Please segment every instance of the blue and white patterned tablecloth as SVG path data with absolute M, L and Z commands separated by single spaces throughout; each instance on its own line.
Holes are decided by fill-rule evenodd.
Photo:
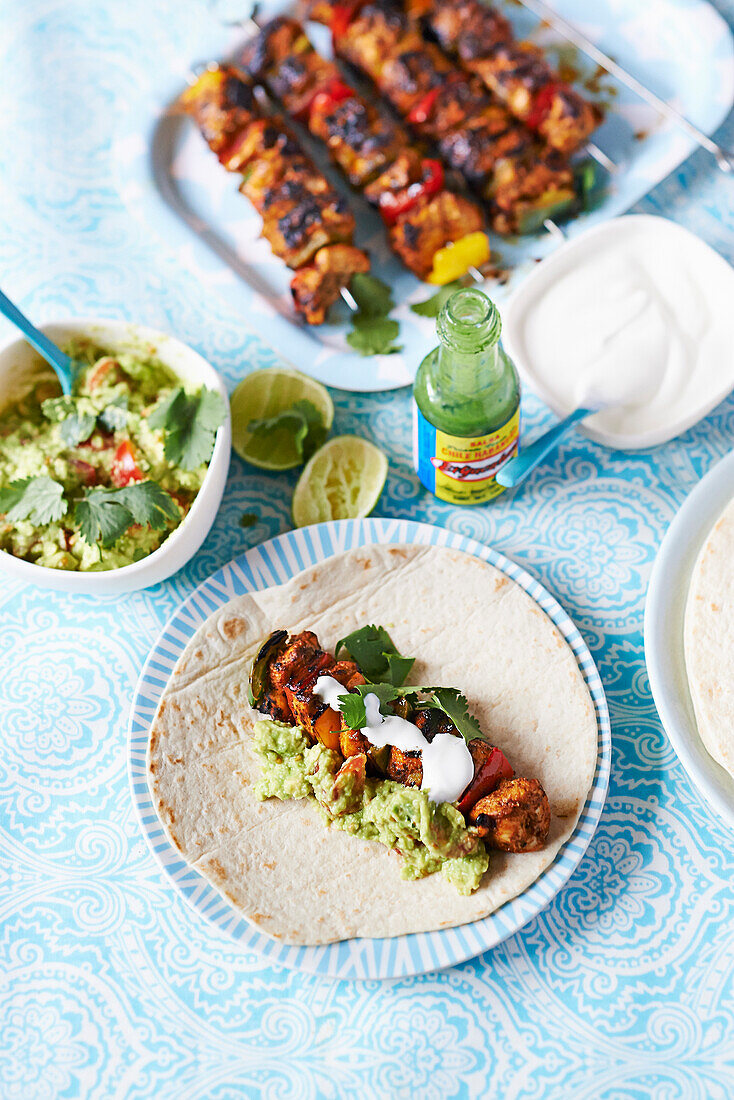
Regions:
M 579 870 L 547 911 L 493 953 L 445 973 L 389 985 L 332 983 L 272 968 L 203 924 L 173 892 L 145 845 L 133 812 L 126 774 L 125 726 L 132 688 L 152 640 L 175 607 L 194 585 L 241 550 L 288 527 L 292 475 L 261 475 L 234 458 L 222 511 L 200 554 L 172 581 L 122 599 L 71 598 L 0 581 L 0 1097 L 4 1100 L 55 1098 L 424 1097 L 726 1099 L 734 1094 L 734 906 L 732 838 L 692 790 L 659 725 L 645 673 L 642 638 L 644 594 L 660 537 L 689 489 L 731 446 L 734 399 L 681 439 L 650 453 L 619 455 L 574 437 L 521 491 L 481 511 L 452 511 L 421 491 L 409 465 L 409 394 L 402 392 L 366 397 L 335 393 L 336 430 L 375 438 L 391 456 L 381 513 L 430 521 L 489 543 L 519 562 L 551 589 L 574 618 L 598 662 L 612 712 L 614 748 L 610 793 L 600 827 Z M 271 355 L 214 296 L 203 300 L 195 275 L 177 268 L 118 200 L 108 151 L 128 100 L 194 52 L 203 5 L 192 0 L 5 0 L 0 5 L 0 277 L 3 288 L 39 320 L 73 314 L 125 317 L 174 331 L 211 359 L 232 385 L 245 371 L 271 363 Z M 734 260 L 734 190 L 701 152 L 639 207 L 678 219 Z M 525 429 L 538 430 L 548 413 L 528 398 Z M 255 528 L 237 525 L 243 510 L 259 513 Z M 720 0 L 723 12 L 734 20 L 734 0 Z M 732 119 L 722 134 L 734 146 Z

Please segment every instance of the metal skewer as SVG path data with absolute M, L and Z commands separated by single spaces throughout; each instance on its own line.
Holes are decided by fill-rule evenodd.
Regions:
M 558 14 L 542 0 L 520 0 L 523 5 L 561 34 L 565 38 L 648 104 L 662 116 L 677 125 L 713 156 L 720 171 L 730 174 L 734 171 L 734 153 L 723 148 L 692 123 L 669 103 L 659 97 L 598 48 L 575 27 Z

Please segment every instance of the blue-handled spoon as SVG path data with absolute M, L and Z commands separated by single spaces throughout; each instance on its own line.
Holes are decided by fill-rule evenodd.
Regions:
M 0 313 L 10 320 L 23 334 L 30 345 L 53 367 L 61 385 L 62 391 L 66 396 L 71 393 L 76 367 L 75 361 L 54 344 L 47 336 L 37 329 L 8 297 L 0 290 Z
M 503 465 L 496 475 L 496 481 L 505 488 L 514 487 L 521 483 L 549 452 L 555 448 L 562 437 L 568 433 L 579 421 L 599 411 L 600 405 L 594 407 L 582 407 L 577 409 L 536 440 L 520 453 Z

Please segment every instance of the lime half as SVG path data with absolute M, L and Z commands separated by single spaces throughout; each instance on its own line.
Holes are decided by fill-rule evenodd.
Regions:
M 357 436 L 339 436 L 330 440 L 314 454 L 303 470 L 294 492 L 292 510 L 294 524 L 299 527 L 335 519 L 356 518 L 367 516 L 375 506 L 384 486 L 388 465 L 386 455 L 373 444 Z
M 248 427 L 252 420 L 269 419 L 292 408 L 297 401 L 308 400 L 321 414 L 327 432 L 333 422 L 334 408 L 330 395 L 323 385 L 297 370 L 274 367 L 257 370 L 243 379 L 234 390 L 230 400 L 232 427 L 232 447 L 239 456 L 257 467 L 272 470 L 284 470 L 301 464 L 303 460 L 297 447 L 294 432 L 287 426 L 271 430 L 265 435 L 254 435 Z

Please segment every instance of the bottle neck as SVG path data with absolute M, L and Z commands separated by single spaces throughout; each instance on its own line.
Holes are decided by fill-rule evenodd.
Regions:
M 437 373 L 440 386 L 443 391 L 459 393 L 466 396 L 474 396 L 491 388 L 500 381 L 502 366 L 499 354 L 499 344 L 496 342 L 477 352 L 460 351 L 442 344 L 439 349 Z
M 491 388 L 501 380 L 502 363 L 499 351 L 501 324 L 498 312 L 489 298 L 479 290 L 470 288 L 457 291 L 442 307 L 437 322 L 437 332 L 440 342 L 437 369 L 439 385 L 444 392 L 454 392 L 468 397 L 476 395 Z

